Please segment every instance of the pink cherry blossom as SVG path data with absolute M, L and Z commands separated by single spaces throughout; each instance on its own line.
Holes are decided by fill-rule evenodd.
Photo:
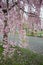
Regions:
M 8 48 L 8 43 L 7 45 L 3 45 L 3 46 L 5 49 Z
M 8 25 L 4 30 L 4 32 L 8 33 L 10 30 L 10 28 L 8 28 Z

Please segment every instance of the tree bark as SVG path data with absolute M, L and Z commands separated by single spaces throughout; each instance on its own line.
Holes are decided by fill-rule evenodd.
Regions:
M 6 28 L 8 25 L 7 20 L 7 16 L 6 18 L 7 14 L 3 14 L 5 15 L 4 25 L 3 34 L 3 42 L 4 44 L 8 44 L 8 33 L 5 31 L 7 31 Z

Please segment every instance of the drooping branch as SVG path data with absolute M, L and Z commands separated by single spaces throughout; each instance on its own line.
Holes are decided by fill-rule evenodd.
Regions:
M 9 9 L 8 7 L 8 11 L 9 11 L 16 6 L 21 10 L 27 15 L 32 17 L 36 16 L 37 17 L 38 16 L 39 17 L 36 13 L 32 13 L 26 12 L 23 8 L 19 7 L 18 6 L 19 3 L 17 2 L 19 1 L 13 2 L 13 0 L 12 0 L 13 4 Z M 27 0 L 28 4 L 30 3 L 31 6 L 35 9 L 33 5 L 28 1 L 30 0 Z M 9 5 L 9 0 L 7 0 L 7 8 Z M 40 4 L 42 1 L 43 0 L 40 0 Z
M 9 0 L 6 0 L 7 4 L 7 9 L 9 6 Z
M 14 9 L 14 5 L 15 6 L 19 3 L 15 2 L 9 9 L 10 11 L 13 7 Z
M 27 0 L 28 4 L 29 4 L 35 9 L 33 5 L 28 1 L 30 0 Z
M 40 6 L 42 4 L 42 0 L 40 0 Z
M 14 6 L 16 6 L 21 10 L 27 15 L 32 17 L 37 16 L 39 16 L 34 13 L 30 13 L 25 11 L 23 8 L 19 7 L 18 6 L 18 2 L 13 2 L 13 4 L 11 8 L 9 8 L 9 12 L 13 7 L 14 9 Z

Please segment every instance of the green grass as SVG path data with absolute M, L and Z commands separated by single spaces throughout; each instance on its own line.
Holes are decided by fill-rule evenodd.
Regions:
M 43 31 L 41 31 L 37 33 L 37 36 L 43 37 Z
M 30 33 L 26 33 L 27 36 L 34 36 L 34 34 Z
M 0 53 L 4 52 L 3 51 L 3 47 L 1 45 L 0 47 Z
M 2 54 L 3 50 L 2 42 L 0 42 L 0 56 Z
M 6 60 L 2 59 L 4 58 L 2 57 L 1 56 L 0 65 L 43 65 L 43 55 L 38 54 L 34 53 L 28 49 L 26 49 L 15 46 L 14 48 L 15 48 L 14 54 L 10 59 L 8 56 Z
M 36 34 L 32 33 L 34 34 L 28 32 L 28 33 L 25 34 L 28 36 L 34 36 L 43 37 L 43 31 L 38 31 L 40 32 L 36 32 Z

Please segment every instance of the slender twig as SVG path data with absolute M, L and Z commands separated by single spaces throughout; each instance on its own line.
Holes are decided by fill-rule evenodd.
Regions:
M 10 11 L 13 7 L 14 9 L 14 5 L 15 6 L 19 3 L 15 2 L 9 9 Z
M 16 6 L 21 10 L 27 15 L 33 17 L 38 17 L 36 16 L 40 17 L 35 13 L 31 13 L 27 12 L 23 9 L 24 8 L 18 7 L 18 2 L 16 1 L 17 2 L 13 2 L 13 0 L 12 0 L 13 4 L 9 9 L 8 7 L 8 11 L 9 11 L 13 8 L 15 7 L 13 6 Z M 34 9 L 34 7 L 30 2 L 30 4 Z M 7 1 L 7 8 L 8 6 L 8 0 Z M 29 5 L 29 1 L 27 0 L 27 1 Z M 42 0 L 39 2 L 41 3 L 42 1 Z

